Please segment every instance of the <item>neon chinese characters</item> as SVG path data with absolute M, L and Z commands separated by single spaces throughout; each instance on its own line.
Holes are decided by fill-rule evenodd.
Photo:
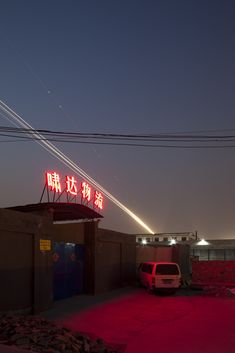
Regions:
M 60 175 L 55 172 L 50 172 L 52 173 L 47 172 L 46 175 L 46 180 L 47 184 L 50 188 L 51 191 L 60 192 L 61 192 Z
M 103 196 L 100 192 L 96 191 L 95 192 L 94 198 L 95 196 L 94 203 L 95 207 L 100 208 L 98 209 L 103 209 Z
M 91 199 L 91 189 L 90 185 L 86 182 L 82 182 L 81 185 L 81 189 L 82 197 L 88 201 L 88 203 Z
M 78 193 L 76 184 L 77 182 L 73 176 L 72 177 L 66 176 L 66 186 L 67 184 L 66 192 L 71 194 L 72 195 L 77 195 Z
M 74 198 L 80 195 L 82 200 L 86 202 L 93 201 L 93 206 L 102 210 L 103 208 L 104 200 L 103 196 L 99 191 L 95 190 L 93 191 L 90 185 L 86 181 L 82 181 L 79 188 L 77 181 L 75 177 L 66 175 L 65 180 L 61 181 L 60 175 L 55 171 L 46 172 L 46 184 L 50 191 L 61 194 L 65 192 L 69 195 Z

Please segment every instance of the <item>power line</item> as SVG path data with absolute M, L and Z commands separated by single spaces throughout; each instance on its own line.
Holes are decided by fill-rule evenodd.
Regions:
M 174 135 L 174 138 L 169 138 L 169 135 L 157 134 L 146 135 L 146 134 L 133 135 L 129 134 L 86 133 L 76 132 L 66 132 L 47 130 L 37 130 L 38 133 L 43 133 L 44 134 L 35 136 L 35 130 L 31 129 L 0 126 L 0 136 L 7 138 L 15 138 L 15 140 L 2 140 L 1 143 L 27 141 L 50 141 L 63 143 L 84 144 L 116 146 L 132 147 L 157 148 L 195 149 L 203 149 L 234 148 L 235 146 L 230 142 L 235 142 L 235 135 L 210 135 L 212 136 L 204 135 L 182 135 Z M 157 144 L 153 144 L 152 142 L 157 142 Z M 199 142 L 203 142 L 203 144 L 199 144 Z
M 0 140 L 0 143 L 7 143 L 7 142 L 11 143 L 22 142 L 43 141 L 61 142 L 66 143 L 82 144 L 95 145 L 119 146 L 122 147 L 134 147 L 155 148 L 164 148 L 185 149 L 219 149 L 234 148 L 235 146 L 235 145 L 197 145 L 199 146 L 194 145 L 188 146 L 190 145 L 165 145 L 167 144 L 162 145 L 158 144 L 159 145 L 153 144 L 147 144 L 125 143 L 104 142 L 88 141 L 77 141 L 65 140 L 40 138 L 22 137 L 22 139 L 12 140 L 6 141 Z M 0 134 L 1 137 L 3 135 L 1 134 Z
M 112 202 L 121 209 L 133 219 L 142 227 L 154 235 L 154 233 L 151 228 L 146 225 L 135 213 L 128 208 L 116 198 L 108 191 L 95 180 L 91 177 L 81 168 L 69 158 L 55 146 L 47 140 L 34 140 L 49 153 L 59 160 L 71 170 L 78 175 L 83 177 L 100 191 Z M 19 125 L 25 129 L 30 129 L 32 132 L 34 138 L 43 139 L 43 136 L 28 123 L 19 115 L 6 104 L 0 100 L 0 107 L 6 116 L 7 119 L 16 126 Z
M 105 138 L 132 138 L 158 139 L 162 138 L 167 139 L 172 139 L 173 136 L 175 140 L 176 139 L 199 139 L 197 138 L 206 139 L 222 139 L 235 138 L 235 134 L 231 135 L 203 135 L 194 133 L 189 135 L 182 133 L 172 133 L 142 134 L 125 134 L 103 133 L 79 132 L 72 132 L 56 131 L 41 129 L 37 129 L 38 133 L 42 133 L 45 135 L 53 135 L 77 137 L 82 137 Z M 34 133 L 33 129 L 14 128 L 12 127 L 0 126 L 0 131 L 5 132 L 28 133 Z M 206 132 L 207 130 L 203 131 Z

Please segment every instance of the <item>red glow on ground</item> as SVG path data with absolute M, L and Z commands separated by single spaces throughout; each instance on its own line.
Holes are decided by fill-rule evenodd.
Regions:
M 201 353 L 230 353 L 234 352 L 235 342 L 234 328 L 235 324 L 235 298 L 219 298 L 196 295 L 192 296 L 165 296 L 150 295 L 143 289 L 133 289 L 132 293 L 124 294 L 94 305 L 96 298 L 90 308 L 82 305 L 82 298 L 76 297 L 73 302 L 71 314 L 56 321 L 74 330 L 89 333 L 110 342 L 126 345 L 125 353 L 154 353 L 158 352 L 171 353 Z M 81 300 L 80 308 L 76 311 L 76 304 Z

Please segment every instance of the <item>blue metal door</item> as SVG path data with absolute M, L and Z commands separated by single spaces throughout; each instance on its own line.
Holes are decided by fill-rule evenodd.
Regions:
M 84 291 L 84 268 L 85 250 L 85 246 L 83 245 L 77 245 L 76 243 L 74 250 L 76 258 L 76 277 L 79 280 L 75 281 L 76 285 L 76 293 L 79 294 L 83 293 Z
M 54 300 L 64 299 L 82 293 L 84 288 L 83 284 L 84 272 L 84 261 L 85 249 L 84 245 L 80 245 L 71 243 L 54 243 L 54 248 L 53 257 L 54 269 L 53 292 Z

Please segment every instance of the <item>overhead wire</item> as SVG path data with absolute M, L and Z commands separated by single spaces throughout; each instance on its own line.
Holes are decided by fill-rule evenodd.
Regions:
M 163 133 L 155 134 L 120 134 L 100 133 L 68 132 L 45 130 L 41 129 L 36 132 L 44 134 L 41 136 L 35 136 L 35 131 L 31 129 L 7 127 L 5 126 L 0 126 L 0 136 L 8 138 L 18 138 L 18 140 L 4 140 L 0 142 L 14 142 L 35 140 L 44 141 L 50 141 L 64 143 L 70 143 L 117 146 L 137 147 L 160 148 L 189 148 L 193 149 L 200 148 L 234 148 L 235 146 L 229 143 L 235 142 L 235 135 L 199 135 L 195 134 L 191 135 L 182 135 L 181 133 L 177 135 L 161 134 Z M 152 144 L 152 142 L 157 142 L 158 144 Z M 164 144 L 159 144 L 160 142 L 164 142 Z M 199 142 L 204 144 L 198 144 Z
M 235 137 L 235 134 L 231 135 L 207 135 L 195 134 L 186 135 L 182 132 L 178 133 L 168 133 L 146 134 L 121 134 L 107 133 L 75 132 L 56 131 L 41 129 L 37 129 L 38 133 L 42 133 L 45 135 L 49 134 L 58 135 L 73 136 L 78 137 L 76 136 L 82 137 L 82 136 L 86 137 L 90 137 L 117 138 L 144 138 L 148 139 L 152 138 L 156 139 L 163 138 L 168 139 L 172 139 L 172 135 L 176 139 L 195 139 L 199 138 L 206 139 L 226 139 L 230 138 Z M 34 132 L 34 130 L 30 129 L 17 128 L 2 126 L 0 126 L 0 131 L 13 132 L 21 133 L 28 132 L 26 133 Z

